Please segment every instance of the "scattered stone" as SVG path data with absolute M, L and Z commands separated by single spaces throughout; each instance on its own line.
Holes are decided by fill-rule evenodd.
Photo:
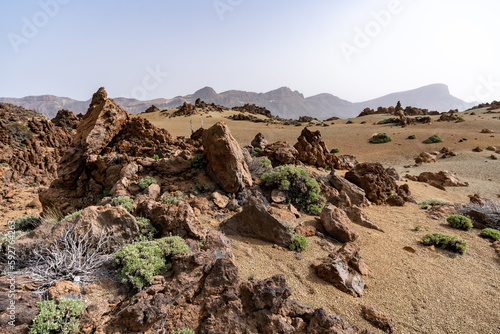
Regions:
M 281 203 L 285 202 L 287 198 L 287 194 L 286 193 L 282 191 L 277 189 L 273 189 L 271 193 L 271 198 L 274 203 Z
M 494 133 L 494 131 L 490 129 L 484 128 L 486 129 L 483 129 L 479 132 L 482 133 L 489 134 Z
M 488 146 L 486 149 L 486 150 L 491 151 L 495 151 L 498 149 L 496 147 L 492 146 Z
M 373 325 L 378 328 L 388 333 L 396 333 L 397 329 L 396 328 L 396 321 L 386 315 L 376 308 L 366 305 L 361 305 L 363 317 Z
M 57 300 L 58 297 L 67 295 L 71 294 L 75 296 L 79 295 L 81 290 L 79 285 L 76 283 L 68 281 L 57 281 L 55 284 L 48 289 L 48 299 L 51 300 Z
M 226 208 L 229 202 L 229 198 L 227 196 L 223 195 L 218 192 L 213 192 L 212 195 L 212 199 L 217 207 L 222 208 L 220 209 Z
M 296 233 L 305 237 L 315 236 L 317 231 L 316 232 L 316 228 L 313 226 L 298 226 L 294 229 Z
M 417 251 L 416 249 L 410 246 L 406 246 L 402 248 L 404 249 L 403 250 L 407 251 L 411 253 L 416 253 Z
M 433 154 L 426 152 L 422 152 L 421 154 L 414 159 L 416 164 L 429 163 L 435 163 L 436 161 L 436 156 Z
M 324 208 L 320 216 L 322 225 L 329 234 L 334 238 L 339 241 L 344 243 L 354 241 L 359 237 L 359 233 L 355 230 L 350 219 L 344 211 L 332 205 L 328 204 Z
M 454 174 L 448 171 L 441 171 L 437 173 L 427 172 L 421 173 L 417 178 L 419 182 L 423 182 L 431 184 L 432 182 L 439 186 L 444 187 L 459 187 L 468 186 L 468 182 L 463 182 L 457 178 Z
M 471 151 L 478 152 L 483 152 L 483 149 L 482 148 L 478 146 L 478 147 L 475 148 Z
M 220 224 L 220 230 L 225 233 L 231 235 L 238 235 L 255 238 L 274 243 L 287 248 L 291 242 L 293 235 L 286 226 L 268 212 L 262 200 L 254 197 L 251 197 L 246 200 L 243 210 Z

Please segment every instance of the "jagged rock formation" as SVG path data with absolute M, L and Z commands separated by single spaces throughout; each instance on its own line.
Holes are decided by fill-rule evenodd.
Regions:
M 254 138 L 251 143 L 252 147 L 260 149 L 264 149 L 268 144 L 267 140 L 264 138 L 263 134 L 259 132 Z
M 111 99 L 107 97 L 107 92 L 101 87 L 94 95 L 88 110 L 79 125 L 69 147 L 61 159 L 57 173 L 58 177 L 51 185 L 49 189 L 39 194 L 40 201 L 45 210 L 55 207 L 64 213 L 69 213 L 90 205 L 94 204 L 102 198 L 104 189 L 112 189 L 118 181 L 128 183 L 130 179 L 121 175 L 121 171 L 134 161 L 138 161 L 141 169 L 148 169 L 158 173 L 155 169 L 153 156 L 168 159 L 182 155 L 186 158 L 190 157 L 197 148 L 191 145 L 196 143 L 182 138 L 172 139 L 167 131 L 155 127 L 148 121 L 139 117 L 130 118 L 127 112 Z
M 19 182 L 27 184 L 47 185 L 56 176 L 57 164 L 62 154 L 69 144 L 73 132 L 72 127 L 65 125 L 78 122 L 74 114 L 68 111 L 60 111 L 54 123 L 42 115 L 30 110 L 8 104 L 0 103 L 0 163 L 5 164 L 7 170 L 4 175 L 4 183 Z
M 273 118 L 272 112 L 263 107 L 258 106 L 254 104 L 245 104 L 245 105 L 237 107 L 233 107 L 232 110 L 254 114 L 262 115 L 268 118 Z
M 150 107 L 143 112 L 145 113 L 152 113 L 160 111 L 160 109 L 154 105 L 150 105 L 152 106 Z

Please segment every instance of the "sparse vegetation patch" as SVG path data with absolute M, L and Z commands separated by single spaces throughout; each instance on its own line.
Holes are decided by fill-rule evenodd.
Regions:
M 84 313 L 86 306 L 82 300 L 62 297 L 59 297 L 58 301 L 48 300 L 36 303 L 40 310 L 39 314 L 34 318 L 33 323 L 29 331 L 29 334 L 48 334 L 59 333 L 66 334 L 78 332 L 79 323 L 78 318 Z
M 482 230 L 480 236 L 486 238 L 488 238 L 494 240 L 499 240 L 500 238 L 500 231 L 495 229 L 487 228 Z
M 372 137 L 369 142 L 373 144 L 378 144 L 390 142 L 393 140 L 390 136 L 385 133 L 380 133 L 382 134 L 377 134 Z
M 447 221 L 452 227 L 457 229 L 468 230 L 472 229 L 473 225 L 470 219 L 464 216 L 460 215 L 452 215 L 447 218 Z
M 430 137 L 423 141 L 423 143 L 428 144 L 436 143 L 440 143 L 443 142 L 443 139 L 436 135 L 434 135 Z
M 466 242 L 461 239 L 457 237 L 444 234 L 440 233 L 432 233 L 424 236 L 422 240 L 423 244 L 429 246 L 434 245 L 443 249 L 448 249 L 452 251 L 457 252 L 461 254 L 464 254 L 466 250 Z

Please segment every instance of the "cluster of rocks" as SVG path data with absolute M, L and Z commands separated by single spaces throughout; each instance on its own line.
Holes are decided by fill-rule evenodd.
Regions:
M 232 110 L 238 111 L 243 113 L 247 113 L 257 115 L 262 115 L 266 117 L 267 118 L 274 118 L 271 112 L 267 108 L 258 106 L 254 104 L 246 104 L 242 106 L 233 107 Z
M 203 101 L 199 98 L 197 98 L 195 102 L 195 106 L 196 108 L 200 108 L 205 112 L 213 111 L 214 112 L 222 112 L 226 109 L 223 106 L 215 104 L 216 103 L 207 103 Z
M 398 111 L 401 110 L 405 116 L 428 116 L 437 115 L 441 114 L 437 111 L 430 111 L 427 109 L 418 108 L 410 106 L 407 106 L 404 110 L 401 106 L 401 104 L 399 100 L 396 107 L 392 106 L 387 108 L 383 107 L 379 107 L 375 110 L 370 108 L 366 108 L 356 117 L 361 117 L 369 115 L 384 114 L 388 114 L 395 115 L 399 116 Z
M 267 157 L 271 161 L 273 166 L 285 164 L 294 164 L 303 163 L 308 165 L 320 167 L 324 168 L 328 166 L 332 169 L 352 169 L 358 163 L 355 157 L 351 155 L 342 155 L 338 156 L 333 153 L 330 153 L 326 145 L 322 139 L 320 131 L 310 131 L 306 126 L 297 139 L 297 143 L 292 146 L 285 141 L 280 141 L 269 144 L 262 149 L 257 155 Z
M 436 173 L 430 172 L 422 172 L 419 176 L 406 175 L 405 177 L 410 180 L 420 182 L 427 183 L 437 188 L 442 190 L 446 190 L 445 186 L 446 187 L 463 187 L 468 186 L 468 183 L 460 180 L 452 173 L 448 171 L 441 171 Z
M 414 159 L 415 161 L 415 165 L 413 166 L 420 166 L 421 164 L 428 163 L 435 163 L 437 158 L 444 159 L 456 156 L 456 153 L 449 148 L 447 147 L 443 147 L 440 151 L 430 152 L 422 152 Z M 404 166 L 407 167 L 412 167 L 410 166 Z
M 453 121 L 459 123 L 457 122 L 462 122 L 464 121 L 463 117 L 456 115 L 458 114 L 458 110 L 456 108 L 455 110 L 451 110 L 447 113 L 443 113 L 438 120 L 439 121 L 444 121 L 451 122 Z
M 0 103 L 0 161 L 8 170 L 3 174 L 5 185 L 14 182 L 21 182 L 25 184 L 48 185 L 56 176 L 57 164 L 69 144 L 75 128 L 81 118 L 76 116 L 68 110 L 60 110 L 52 121 L 45 116 L 34 111 L 7 104 Z
M 243 121 L 250 121 L 252 122 L 258 119 L 256 116 L 250 115 L 246 115 L 242 113 L 240 113 L 232 116 L 232 120 Z

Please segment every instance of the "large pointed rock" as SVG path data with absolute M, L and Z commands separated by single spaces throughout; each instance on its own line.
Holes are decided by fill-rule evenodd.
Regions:
M 227 234 L 234 235 L 239 235 L 263 240 L 274 243 L 286 248 L 290 245 L 293 234 L 289 232 L 288 227 L 268 212 L 262 200 L 251 196 L 246 202 L 241 212 L 236 214 L 227 220 L 220 224 L 221 231 Z
M 231 134 L 225 122 L 220 122 L 203 132 L 203 137 L 202 141 L 206 157 L 208 161 L 208 169 L 213 178 L 220 184 L 226 192 L 233 193 L 252 185 L 252 178 L 247 165 L 244 160 L 243 154 L 238 143 Z

